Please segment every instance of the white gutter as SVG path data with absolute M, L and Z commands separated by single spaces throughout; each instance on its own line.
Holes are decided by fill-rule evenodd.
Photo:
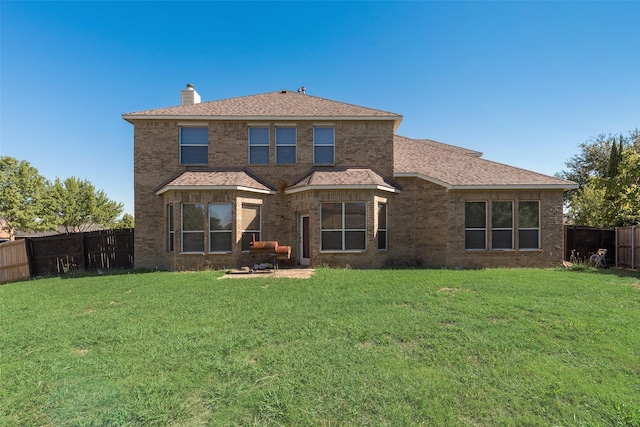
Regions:
M 285 190 L 285 194 L 293 194 L 301 192 L 309 191 L 330 190 L 375 190 L 384 191 L 392 193 L 400 193 L 401 191 L 395 188 L 372 184 L 366 185 L 309 185 L 292 188 Z
M 262 194 L 276 194 L 276 192 L 272 190 L 267 190 L 248 187 L 242 186 L 230 186 L 208 185 L 167 185 L 162 188 L 156 192 L 156 195 L 160 195 L 166 192 L 174 190 L 175 191 L 205 190 L 226 191 L 241 191 L 257 193 Z

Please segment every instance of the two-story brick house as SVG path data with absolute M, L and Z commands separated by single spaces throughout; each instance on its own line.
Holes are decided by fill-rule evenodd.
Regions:
M 180 106 L 123 114 L 123 118 L 134 125 L 135 267 L 178 270 L 237 267 L 250 264 L 249 243 L 253 237 L 292 246 L 293 264 L 365 267 L 408 264 L 436 267 L 521 266 L 553 266 L 561 262 L 563 248 L 562 207 L 564 190 L 577 187 L 575 183 L 482 159 L 481 153 L 433 141 L 405 138 L 396 134 L 402 115 L 319 98 L 300 91 L 281 91 L 202 103 L 193 85 L 182 91 Z

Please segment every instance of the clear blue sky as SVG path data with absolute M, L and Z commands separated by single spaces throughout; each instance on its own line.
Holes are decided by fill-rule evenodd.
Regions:
M 179 91 L 191 82 L 205 101 L 306 86 L 308 94 L 402 114 L 404 119 L 397 133 L 410 137 L 432 139 L 484 152 L 484 158 L 548 174 L 563 170 L 565 161 L 579 152 L 578 145 L 599 134 L 625 133 L 640 126 L 640 2 L 165 2 L 1 2 L 1 115 L 0 154 L 28 161 L 47 179 L 75 177 L 87 179 L 133 214 L 133 127 L 121 118 L 122 113 L 179 105 Z

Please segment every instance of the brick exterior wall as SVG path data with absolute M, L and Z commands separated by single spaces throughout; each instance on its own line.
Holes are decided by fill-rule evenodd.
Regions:
M 269 122 L 211 121 L 198 123 L 208 128 L 208 168 L 236 167 L 245 168 L 275 189 L 275 194 L 262 194 L 244 191 L 169 191 L 157 196 L 156 191 L 187 168 L 179 162 L 179 127 L 188 122 L 164 120 L 134 120 L 134 176 L 136 228 L 135 239 L 135 268 L 190 270 L 214 268 L 235 268 L 251 264 L 250 254 L 240 251 L 241 233 L 240 207 L 245 203 L 259 204 L 261 208 L 261 240 L 277 240 L 279 244 L 292 246 L 292 265 L 298 262 L 300 241 L 299 218 L 302 213 L 310 216 L 310 266 L 328 265 L 340 267 L 373 268 L 388 265 L 414 265 L 428 267 L 556 267 L 562 260 L 563 233 L 562 224 L 562 191 L 448 191 L 443 187 L 418 178 L 399 178 L 395 180 L 402 190 L 398 193 L 370 189 L 354 190 L 311 190 L 287 195 L 285 189 L 313 168 L 313 126 L 323 123 L 302 121 L 280 125 L 295 125 L 297 130 L 297 163 L 293 165 L 275 165 L 275 128 L 279 123 Z M 481 200 L 540 200 L 541 216 L 541 249 L 533 251 L 468 251 L 464 249 L 464 202 Z M 338 121 L 327 123 L 335 127 L 335 166 L 371 168 L 389 179 L 393 176 L 393 121 Z M 228 254 L 181 254 L 180 207 L 182 203 L 222 203 L 232 203 L 233 217 L 232 252 Z M 366 252 L 329 252 L 320 250 L 320 208 L 322 202 L 366 202 Z M 248 125 L 269 125 L 270 133 L 270 165 L 248 165 Z M 386 203 L 388 212 L 388 250 L 377 250 L 377 203 Z M 174 253 L 167 251 L 167 205 L 174 205 Z M 205 249 L 209 238 L 205 230 Z

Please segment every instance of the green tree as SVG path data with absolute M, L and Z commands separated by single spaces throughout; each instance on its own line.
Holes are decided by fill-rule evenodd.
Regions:
M 630 146 L 619 154 L 620 159 L 616 167 L 616 176 L 595 176 L 590 178 L 588 182 L 573 195 L 571 202 L 570 214 L 577 224 L 601 227 L 623 226 L 640 224 L 640 152 Z
M 19 231 L 42 231 L 55 229 L 55 224 L 45 215 L 44 206 L 44 198 L 48 181 L 38 173 L 37 169 L 25 161 L 20 161 L 12 157 L 4 156 L 0 158 L 0 220 L 1 228 L 8 232 L 12 238 Z
M 123 209 L 123 205 L 109 199 L 102 190 L 98 190 L 87 180 L 81 180 L 71 176 L 62 182 L 58 177 L 49 188 L 47 202 L 50 215 L 54 218 L 57 224 L 63 226 L 67 233 L 87 231 L 93 226 L 113 227 L 117 225 L 117 220 Z
M 134 218 L 131 214 L 125 213 L 120 220 L 118 220 L 114 226 L 114 228 L 123 229 L 130 228 L 134 228 L 135 222 L 134 223 Z

